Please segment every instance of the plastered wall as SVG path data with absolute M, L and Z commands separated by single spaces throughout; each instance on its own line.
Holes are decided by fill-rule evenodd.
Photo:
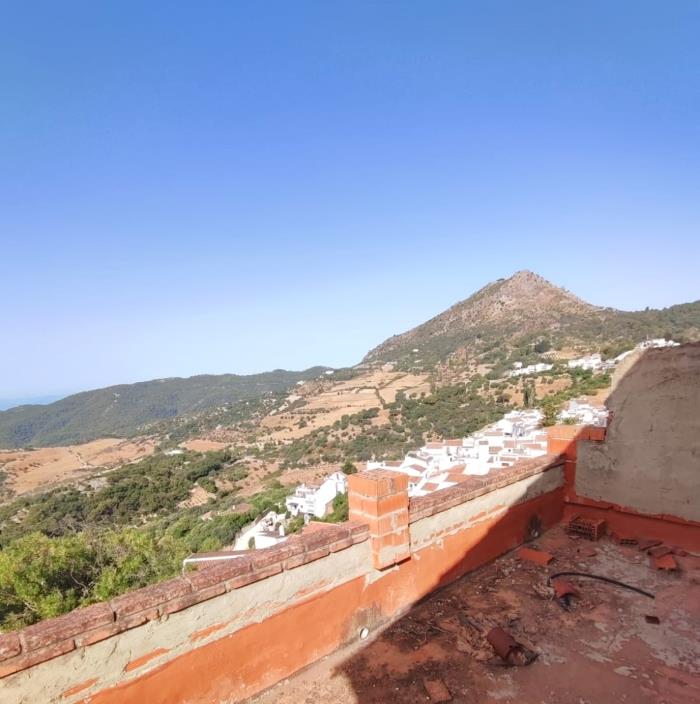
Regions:
M 374 629 L 398 616 L 431 591 L 524 542 L 533 515 L 546 527 L 561 519 L 563 507 L 563 459 L 551 456 L 510 468 L 493 477 L 483 477 L 416 501 L 409 514 L 410 530 L 404 531 L 409 547 L 406 558 L 386 569 L 375 568 L 372 551 L 372 530 L 355 522 L 321 527 L 282 546 L 254 552 L 250 565 L 223 565 L 127 595 L 112 602 L 76 612 L 0 638 L 0 649 L 22 647 L 18 655 L 6 651 L 5 666 L 22 668 L 0 679 L 1 704 L 34 704 L 54 702 L 65 704 L 125 704 L 133 701 L 154 704 L 220 704 L 244 700 L 357 637 L 362 626 Z M 96 626 L 109 612 L 115 615 L 116 621 Z M 124 624 L 132 613 L 143 614 L 143 619 Z
M 576 492 L 579 496 L 622 506 L 644 514 L 671 516 L 689 521 L 700 522 L 700 344 L 694 343 L 674 348 L 650 350 L 639 356 L 617 383 L 607 403 L 612 415 L 604 442 L 579 442 L 576 478 Z

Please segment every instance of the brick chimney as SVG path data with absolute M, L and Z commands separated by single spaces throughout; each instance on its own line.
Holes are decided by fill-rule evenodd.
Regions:
M 386 569 L 410 557 L 408 499 L 408 479 L 406 475 L 386 470 L 372 470 L 350 475 L 348 481 L 349 520 L 369 525 L 373 564 L 376 569 Z

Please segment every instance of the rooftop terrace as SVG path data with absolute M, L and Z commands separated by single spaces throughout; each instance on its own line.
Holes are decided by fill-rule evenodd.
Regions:
M 647 555 L 636 546 L 621 547 L 608 538 L 595 543 L 572 539 L 559 527 L 549 531 L 532 545 L 553 554 L 553 561 L 545 567 L 518 557 L 517 549 L 433 594 L 383 631 L 339 651 L 249 701 L 253 704 L 282 704 L 304 702 L 335 702 L 371 704 L 454 701 L 485 704 L 511 702 L 579 704 L 618 702 L 685 704 L 700 701 L 700 557 L 675 556 L 681 571 L 672 573 L 656 569 Z M 500 626 L 539 655 L 529 666 L 506 667 L 476 627 Z M 573 597 L 568 611 L 559 604 L 548 582 L 548 575 L 571 570 L 607 575 L 654 593 L 655 599 L 603 582 L 574 577 L 566 578 L 580 590 L 580 598 Z
M 609 427 L 565 426 L 550 428 L 547 455 L 519 462 L 421 497 L 408 498 L 408 477 L 389 470 L 358 473 L 348 477 L 349 521 L 340 525 L 317 524 L 279 545 L 229 560 L 0 636 L 0 702 L 15 704 L 134 704 L 229 704 L 242 701 L 267 702 L 519 702 L 538 704 L 591 704 L 621 702 L 671 704 L 700 701 L 700 473 L 697 466 L 700 455 L 700 343 L 647 351 L 615 386 L 608 401 Z M 548 576 L 569 570 L 590 572 L 623 581 L 654 594 L 656 599 L 606 583 L 570 577 L 579 593 L 567 611 L 553 598 Z M 482 633 L 497 625 L 538 656 L 528 665 L 508 667 L 495 656 Z M 592 541 L 569 538 L 560 527 L 577 516 L 590 522 Z M 654 538 L 663 549 L 651 557 L 628 541 Z M 522 560 L 524 546 L 552 553 L 553 560 Z

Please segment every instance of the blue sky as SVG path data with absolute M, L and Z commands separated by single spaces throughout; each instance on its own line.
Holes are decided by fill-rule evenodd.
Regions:
M 632 309 L 699 299 L 700 223 L 700 3 L 689 2 L 299 2 L 288 2 L 34 2 L 5 4 L 0 12 L 0 268 L 3 293 L 0 302 L 0 397 L 32 397 L 164 376 L 353 364 L 382 339 L 421 322 L 493 280 L 527 267 L 596 304 Z

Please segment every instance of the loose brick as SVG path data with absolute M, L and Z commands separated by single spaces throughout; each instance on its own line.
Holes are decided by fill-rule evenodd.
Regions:
M 65 640 L 89 630 L 112 623 L 114 619 L 114 614 L 109 604 L 101 603 L 72 611 L 63 616 L 42 621 L 23 630 L 22 635 L 28 651 L 32 651 Z
M 371 472 L 362 472 L 348 476 L 348 491 L 350 499 L 354 495 L 370 497 L 381 495 L 388 493 L 388 482 L 380 476 L 380 471 L 376 470 Z
M 522 560 L 527 560 L 540 566 L 545 566 L 553 560 L 553 555 L 548 552 L 525 547 L 521 547 L 517 552 L 517 557 Z

